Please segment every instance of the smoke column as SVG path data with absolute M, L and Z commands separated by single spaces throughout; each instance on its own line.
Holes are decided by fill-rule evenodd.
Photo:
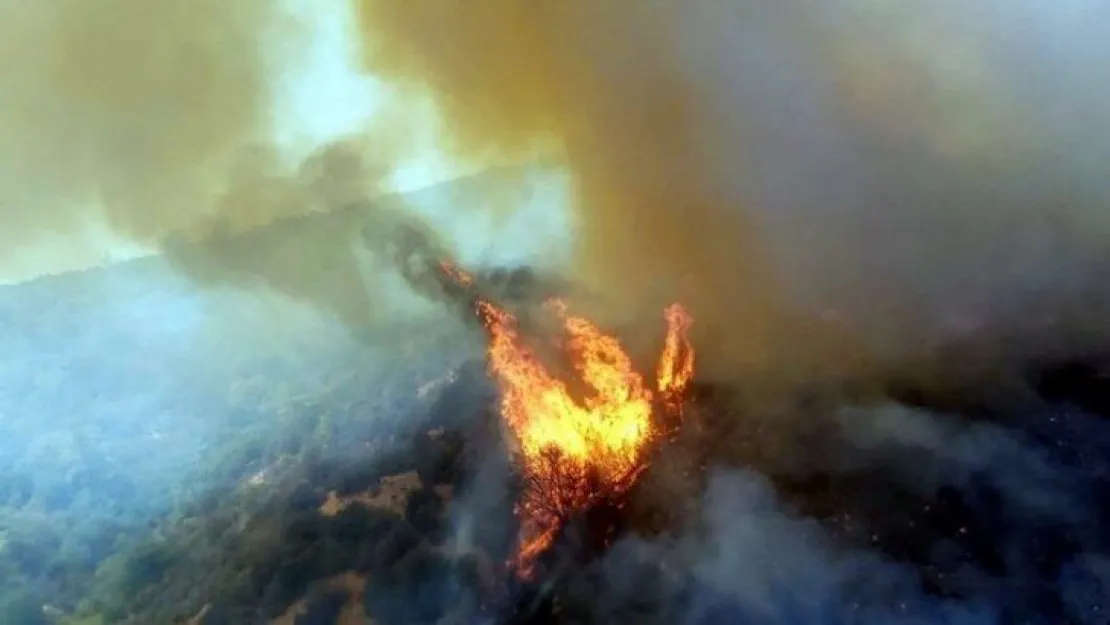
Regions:
M 0 11 L 5 90 L 0 99 L 0 213 L 5 264 L 38 240 L 67 240 L 90 228 L 145 249 L 164 249 L 198 282 L 262 283 L 359 323 L 371 297 L 352 251 L 332 236 L 306 237 L 296 252 L 191 254 L 166 240 L 250 229 L 286 216 L 342 206 L 382 191 L 382 181 L 434 125 L 443 158 L 476 166 L 550 159 L 567 172 L 574 196 L 543 210 L 571 212 L 573 277 L 608 296 L 599 314 L 624 322 L 679 296 L 698 318 L 703 341 L 720 347 L 707 353 L 702 373 L 733 376 L 738 365 L 782 360 L 795 366 L 808 354 L 846 368 L 872 354 L 912 350 L 924 340 L 985 327 L 1030 326 L 1060 342 L 1099 334 L 1106 298 L 1098 284 L 1110 228 L 1105 209 L 1106 118 L 1105 5 L 1087 0 L 1052 7 L 1029 0 L 964 4 L 949 0 L 911 7 L 890 1 L 781 2 L 769 7 L 707 0 L 612 6 L 577 0 L 520 7 L 486 0 L 448 6 L 424 0 L 403 3 L 353 0 L 366 69 L 408 103 L 379 111 L 360 135 L 325 147 L 305 162 L 282 153 L 272 140 L 283 71 L 310 53 L 310 35 L 287 5 L 263 1 L 175 3 L 131 0 L 58 0 L 47 5 L 5 4 Z M 518 205 L 501 197 L 479 210 L 404 211 L 453 229 L 455 244 L 518 251 L 501 257 L 543 258 L 553 221 L 549 214 L 518 218 L 509 237 L 488 236 Z M 432 104 L 436 122 L 414 121 L 412 103 Z M 817 314 L 835 321 L 836 331 L 791 321 Z M 475 198 L 487 192 L 513 185 L 476 182 Z M 312 269 L 299 258 L 327 257 Z
M 250 0 L 233 5 L 205 1 L 182 6 L 174 3 L 125 0 L 61 1 L 42 4 L 5 3 L 3 9 L 4 96 L 0 104 L 0 159 L 5 251 L 41 236 L 70 234 L 102 218 L 120 235 L 149 245 L 173 230 L 187 230 L 215 210 L 216 198 L 228 188 L 235 168 L 264 168 L 268 154 L 243 152 L 252 145 L 262 145 L 270 124 L 273 61 L 259 45 L 269 39 L 283 39 L 298 46 L 298 25 L 271 7 L 273 3 Z
M 940 336 L 988 325 L 1049 323 L 1078 301 L 1090 307 L 1091 287 L 1107 241 L 1103 147 L 1090 138 L 1106 127 L 1105 65 L 1098 61 L 1106 8 L 1083 1 L 1056 8 L 1035 2 L 931 3 L 927 6 L 848 0 L 820 3 L 651 2 L 630 6 L 578 1 L 521 5 L 484 1 L 448 6 L 432 2 L 360 2 L 370 71 L 434 98 L 450 132 L 449 149 L 464 156 L 556 152 L 573 177 L 576 276 L 610 293 L 622 316 L 656 308 L 658 301 L 680 291 L 714 345 L 717 363 L 702 370 L 732 371 L 738 363 L 824 350 L 822 342 L 850 346 L 832 351 L 840 361 L 861 351 L 895 352 Z M 838 319 L 849 338 L 800 334 L 784 313 L 801 310 Z

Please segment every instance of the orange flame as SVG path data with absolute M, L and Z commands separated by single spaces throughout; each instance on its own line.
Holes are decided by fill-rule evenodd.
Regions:
M 524 343 L 514 316 L 486 300 L 477 300 L 477 313 L 490 334 L 487 352 L 490 369 L 501 385 L 501 415 L 513 437 L 514 451 L 525 485 L 516 511 L 522 523 L 518 552 L 512 564 L 521 577 L 530 577 L 536 558 L 551 545 L 561 527 L 571 515 L 599 501 L 619 497 L 628 491 L 645 467 L 651 446 L 663 434 L 653 420 L 654 396 L 617 339 L 583 317 L 570 314 L 563 302 L 556 300 L 548 304 L 561 320 L 567 336 L 565 346 L 574 370 L 588 391 L 579 402 L 563 381 L 554 376 Z M 677 304 L 667 308 L 668 331 L 655 383 L 664 407 L 676 414 L 693 373 L 693 352 L 685 335 L 693 319 Z
M 664 403 L 674 413 L 680 413 L 682 406 L 682 399 L 694 373 L 695 363 L 694 352 L 687 335 L 693 320 L 683 307 L 677 304 L 673 304 L 664 311 L 668 326 L 668 331 L 657 371 L 657 381 L 658 389 Z
M 474 280 L 472 275 L 455 265 L 447 261 L 440 261 L 439 266 L 442 272 L 450 279 L 463 286 L 471 286 Z

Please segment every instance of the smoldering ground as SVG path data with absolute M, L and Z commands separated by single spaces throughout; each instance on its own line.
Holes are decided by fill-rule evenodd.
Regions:
M 1108 596 L 1104 564 L 1109 542 L 1101 529 L 1107 510 L 1097 500 L 1105 490 L 1106 454 L 1095 450 L 1110 432 L 1104 419 L 1064 407 L 1029 404 L 1012 429 L 997 423 L 968 426 L 966 417 L 889 405 L 833 409 L 836 414 L 808 411 L 793 421 L 793 445 L 777 446 L 776 437 L 750 427 L 726 440 L 701 495 L 699 511 L 686 530 L 663 538 L 626 540 L 589 572 L 595 586 L 609 589 L 591 603 L 609 615 L 645 614 L 662 622 L 922 623 L 1099 622 Z M 661 560 L 673 571 L 693 571 L 695 591 L 683 575 L 668 579 L 653 572 Z
M 4 82 L 3 131 L 5 250 L 32 244 L 41 236 L 75 234 L 90 221 L 105 221 L 122 234 L 148 244 L 176 229 L 188 229 L 198 218 L 214 210 L 213 199 L 221 193 L 242 150 L 262 141 L 269 127 L 276 59 L 263 45 L 274 38 L 298 46 L 298 24 L 272 8 L 272 3 L 198 4 L 185 11 L 168 4 L 107 0 L 93 3 L 59 2 L 37 6 L 6 4 L 4 10 Z M 236 213 L 246 219 L 250 206 L 238 205 Z

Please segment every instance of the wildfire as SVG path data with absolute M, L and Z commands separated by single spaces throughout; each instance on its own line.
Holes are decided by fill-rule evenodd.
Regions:
M 439 278 L 466 290 L 488 335 L 487 356 L 489 368 L 501 389 L 500 415 L 511 434 L 512 453 L 523 480 L 523 491 L 515 509 L 521 523 L 520 542 L 512 565 L 520 577 L 530 577 L 537 557 L 550 547 L 562 527 L 573 515 L 601 502 L 620 502 L 646 466 L 653 445 L 665 436 L 681 412 L 682 399 L 694 373 L 694 354 L 687 335 L 693 320 L 683 307 L 675 303 L 665 310 L 667 331 L 653 386 L 649 387 L 616 337 L 606 333 L 587 318 L 570 313 L 564 301 L 550 300 L 547 307 L 561 322 L 566 339 L 560 344 L 585 392 L 573 393 L 569 385 L 549 370 L 523 338 L 516 316 L 481 295 L 475 276 L 448 262 L 438 262 Z M 655 415 L 660 408 L 670 417 L 670 424 L 657 422 Z
M 586 319 L 569 313 L 565 304 L 555 299 L 548 306 L 560 318 L 567 337 L 564 347 L 587 393 L 578 401 L 564 382 L 553 375 L 524 343 L 514 316 L 488 301 L 478 300 L 476 309 L 489 334 L 488 361 L 501 387 L 501 415 L 515 439 L 515 453 L 524 482 L 524 491 L 516 509 L 522 525 L 518 554 L 512 565 L 522 577 L 530 576 L 535 559 L 552 544 L 558 531 L 570 516 L 601 500 L 614 500 L 627 492 L 645 467 L 647 453 L 663 431 L 653 419 L 655 394 L 646 384 L 617 339 Z M 692 320 L 679 305 L 667 308 L 668 331 L 655 385 L 664 406 L 674 410 L 693 374 L 693 354 L 685 334 Z
M 693 376 L 695 367 L 694 352 L 687 341 L 687 333 L 693 321 L 693 319 L 680 304 L 673 304 L 664 311 L 668 326 L 668 331 L 657 369 L 657 386 L 662 400 L 673 414 L 677 414 L 681 412 L 683 394 Z
M 446 261 L 439 261 L 439 269 L 443 272 L 444 276 L 458 284 L 465 286 L 469 286 L 473 285 L 473 277 L 464 270 Z

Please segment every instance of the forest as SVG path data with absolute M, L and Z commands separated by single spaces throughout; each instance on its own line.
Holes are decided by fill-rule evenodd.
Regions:
M 354 569 L 356 556 L 364 568 L 390 554 L 374 554 L 350 528 L 369 521 L 367 510 L 353 506 L 331 520 L 316 512 L 328 491 L 352 492 L 372 486 L 380 476 L 403 469 L 382 450 L 401 450 L 404 437 L 419 433 L 430 408 L 416 393 L 420 385 L 447 373 L 467 352 L 450 325 L 423 334 L 421 346 L 355 341 L 340 322 L 313 311 L 298 310 L 278 295 L 197 289 L 163 259 L 152 258 L 0 288 L 0 349 L 8 356 L 0 367 L 0 546 L 0 623 L 162 623 L 190 617 L 209 603 L 233 605 L 235 596 L 265 597 L 262 613 L 284 610 L 305 591 L 309 582 L 337 567 Z M 403 518 L 382 514 L 374 526 L 395 537 L 402 552 L 414 533 Z M 411 522 L 419 524 L 441 503 L 416 497 Z M 327 536 L 336 547 L 307 553 L 306 546 L 313 536 Z M 215 622 L 220 610 L 211 608 L 205 622 Z

